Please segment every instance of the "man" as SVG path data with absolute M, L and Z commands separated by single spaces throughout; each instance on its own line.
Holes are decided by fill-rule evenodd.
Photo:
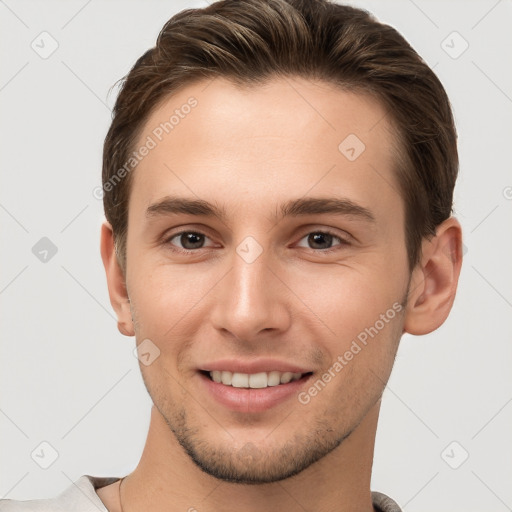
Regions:
M 145 448 L 137 468 L 123 479 L 84 476 L 53 500 L 1 501 L 0 510 L 153 511 L 400 511 L 399 505 L 382 493 L 370 491 L 373 451 L 382 393 L 389 378 L 402 333 L 421 335 L 437 329 L 447 318 L 455 296 L 462 258 L 460 224 L 450 215 L 458 165 L 455 129 L 447 95 L 435 75 L 398 33 L 361 10 L 319 0 L 225 0 L 203 9 L 182 11 L 163 27 L 155 47 L 142 56 L 124 80 L 104 147 L 103 183 L 106 220 L 101 229 L 101 253 L 120 333 L 136 337 L 143 380 L 154 404 Z

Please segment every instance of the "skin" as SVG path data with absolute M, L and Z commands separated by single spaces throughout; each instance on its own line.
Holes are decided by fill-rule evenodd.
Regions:
M 390 374 L 401 335 L 405 332 L 418 335 L 429 333 L 443 324 L 453 304 L 461 265 L 461 227 L 453 216 L 438 226 L 436 236 L 423 242 L 421 262 L 409 273 L 405 241 L 403 204 L 394 175 L 394 138 L 384 109 L 375 99 L 341 90 L 329 84 L 291 77 L 275 79 L 252 88 L 238 87 L 223 79 L 195 83 L 166 99 L 149 117 L 139 143 L 193 95 L 199 104 L 140 162 L 134 173 L 129 206 L 126 275 L 122 271 L 115 256 L 111 226 L 105 221 L 101 231 L 101 251 L 112 305 L 117 314 L 119 331 L 140 343 L 148 337 L 161 352 L 149 366 L 139 365 L 153 404 L 147 441 L 139 465 L 122 483 L 123 511 L 266 511 L 271 510 L 372 511 L 370 483 L 374 444 L 382 393 Z M 315 380 L 328 370 L 363 330 L 375 324 L 395 303 L 405 306 L 307 405 L 293 397 L 261 413 L 233 412 L 209 397 L 196 369 L 207 362 L 229 357 L 247 360 L 263 356 L 293 362 L 314 372 Z M 299 217 L 272 218 L 281 203 L 300 197 L 343 197 L 371 211 L 374 223 L 354 215 L 312 214 Z M 180 213 L 149 219 L 144 215 L 148 206 L 169 195 L 209 201 L 226 209 L 226 220 Z M 337 148 L 347 134 L 356 134 L 365 144 L 366 150 L 352 163 Z M 253 263 L 246 263 L 235 250 L 248 235 L 259 243 L 263 251 Z M 97 491 L 110 512 L 120 511 L 118 482 Z M 184 231 L 204 234 L 194 247 L 175 234 Z M 327 229 L 335 235 L 316 242 L 307 236 Z M 225 481 L 227 468 L 241 481 Z M 186 255 L 174 251 L 172 247 L 190 249 Z

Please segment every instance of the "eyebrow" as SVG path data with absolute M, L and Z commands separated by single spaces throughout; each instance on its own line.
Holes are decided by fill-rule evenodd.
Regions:
M 290 200 L 280 206 L 280 214 L 277 209 L 272 219 L 277 221 L 285 217 L 296 217 L 317 214 L 331 214 L 335 215 L 353 217 L 373 223 L 377 222 L 374 214 L 368 209 L 346 198 L 326 197 L 309 197 Z M 146 211 L 146 217 L 151 218 L 176 214 L 183 214 L 216 218 L 225 224 L 227 220 L 226 210 L 219 206 L 200 199 L 194 199 L 182 197 L 167 196 L 157 202 L 150 205 Z

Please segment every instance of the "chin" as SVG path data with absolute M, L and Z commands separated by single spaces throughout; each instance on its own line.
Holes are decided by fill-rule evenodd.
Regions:
M 294 433 L 290 439 L 281 441 L 264 438 L 261 443 L 231 438 L 219 444 L 219 437 L 227 437 L 217 435 L 211 440 L 197 429 L 189 425 L 184 411 L 176 416 L 168 424 L 177 440 L 194 464 L 203 472 L 221 481 L 249 485 L 272 483 L 287 479 L 302 472 L 337 448 L 351 433 L 340 434 L 331 429 L 327 432 L 324 425 L 318 425 L 310 432 Z M 255 439 L 249 431 L 245 437 Z

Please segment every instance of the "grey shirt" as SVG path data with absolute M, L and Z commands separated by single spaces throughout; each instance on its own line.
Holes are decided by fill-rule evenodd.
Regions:
M 108 512 L 105 506 L 96 493 L 96 489 L 109 485 L 119 480 L 119 477 L 98 477 L 87 475 L 83 475 L 56 497 L 47 499 L 26 500 L 24 501 L 5 499 L 0 500 L 0 512 Z M 400 508 L 395 501 L 383 494 L 378 492 L 372 492 L 373 507 L 379 512 L 401 512 Z

